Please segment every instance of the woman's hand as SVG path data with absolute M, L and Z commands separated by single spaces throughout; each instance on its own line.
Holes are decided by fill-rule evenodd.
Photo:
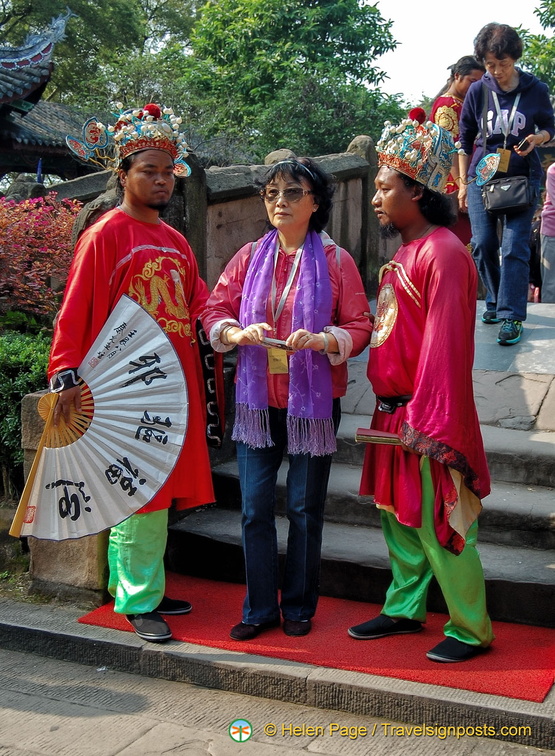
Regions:
M 257 345 L 261 344 L 266 335 L 265 331 L 271 331 L 272 327 L 267 323 L 259 323 L 251 324 L 244 329 L 234 326 L 227 328 L 224 335 L 225 339 L 229 344 L 244 345 Z
M 525 149 L 519 150 L 517 146 L 514 147 L 514 151 L 521 157 L 524 157 L 531 153 L 535 148 L 540 146 L 545 143 L 546 139 L 545 140 L 546 131 L 541 131 L 535 134 L 531 134 L 525 137 L 525 141 L 529 144 Z
M 324 345 L 325 340 L 322 334 L 311 333 L 305 329 L 299 329 L 290 334 L 286 341 L 286 345 L 295 351 L 306 349 L 312 349 L 316 351 L 323 351 L 325 343 Z
M 459 208 L 460 212 L 468 213 L 468 208 L 467 199 L 468 189 L 466 184 L 461 184 L 458 191 L 458 200 Z
M 305 349 L 311 349 L 315 351 L 329 353 L 336 353 L 339 351 L 337 341 L 332 334 L 323 332 L 317 333 L 310 332 L 305 329 L 299 329 L 289 335 L 286 340 L 286 344 L 293 351 L 297 351 Z

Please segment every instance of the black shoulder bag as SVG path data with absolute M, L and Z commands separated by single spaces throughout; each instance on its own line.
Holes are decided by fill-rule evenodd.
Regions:
M 528 177 L 523 175 L 517 175 L 488 181 L 482 187 L 482 196 L 484 207 L 491 214 L 508 215 L 521 212 L 532 205 L 532 194 Z M 482 83 L 483 101 L 482 124 L 481 123 L 484 157 L 486 154 L 487 127 L 486 129 L 488 95 L 486 86 Z M 515 103 L 515 109 L 518 102 L 518 98 Z

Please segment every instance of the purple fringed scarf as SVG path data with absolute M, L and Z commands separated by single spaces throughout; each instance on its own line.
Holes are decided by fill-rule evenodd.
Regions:
M 295 353 L 289 357 L 289 388 L 287 426 L 288 436 L 288 453 L 293 454 L 309 453 L 314 456 L 330 454 L 337 450 L 332 417 L 332 387 L 331 368 L 328 357 L 308 348 Z M 232 438 L 255 448 L 273 446 L 269 427 L 267 377 L 267 353 L 265 348 L 255 345 L 238 347 L 236 394 L 236 415 Z M 318 333 L 331 322 L 332 294 L 327 261 L 320 235 L 310 230 L 306 237 L 300 263 L 293 309 L 292 330 L 303 328 Z M 239 318 L 242 327 L 266 320 L 266 310 L 274 269 L 274 258 L 278 231 L 274 229 L 264 237 L 252 255 L 244 283 Z

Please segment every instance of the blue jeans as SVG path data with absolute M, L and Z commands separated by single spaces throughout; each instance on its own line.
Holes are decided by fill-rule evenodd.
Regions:
M 502 225 L 501 264 L 499 258 L 499 239 L 497 227 L 498 218 L 484 209 L 480 187 L 474 182 L 468 185 L 468 207 L 472 230 L 471 243 L 475 262 L 482 280 L 486 288 L 486 308 L 497 313 L 498 318 L 525 321 L 529 280 L 530 249 L 529 242 L 532 221 L 539 195 L 539 183 L 531 181 L 536 196 L 531 207 L 522 212 L 509 216 L 499 216 Z
M 332 457 L 328 455 L 315 457 L 308 454 L 289 455 L 289 469 L 287 477 L 287 516 L 289 523 L 286 558 L 281 590 L 281 605 L 278 600 L 278 553 L 274 509 L 277 476 L 287 444 L 286 418 L 288 410 L 269 407 L 271 437 L 276 446 L 263 448 L 252 448 L 243 443 L 237 442 L 237 455 L 242 496 L 242 535 L 246 572 L 247 592 L 244 603 L 242 621 L 248 624 L 258 624 L 279 620 L 280 606 L 284 619 L 303 621 L 311 619 L 315 613 L 319 594 L 320 556 L 325 502 Z M 335 398 L 333 406 L 333 418 L 336 431 L 340 421 L 340 400 Z

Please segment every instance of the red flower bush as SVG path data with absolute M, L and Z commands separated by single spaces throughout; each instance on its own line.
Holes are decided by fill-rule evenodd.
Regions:
M 44 198 L 32 199 L 16 202 L 0 198 L 0 314 L 10 311 L 17 311 L 50 319 L 57 311 L 66 281 L 73 252 L 71 233 L 74 220 L 82 205 L 76 201 L 64 200 L 58 201 L 54 192 Z

